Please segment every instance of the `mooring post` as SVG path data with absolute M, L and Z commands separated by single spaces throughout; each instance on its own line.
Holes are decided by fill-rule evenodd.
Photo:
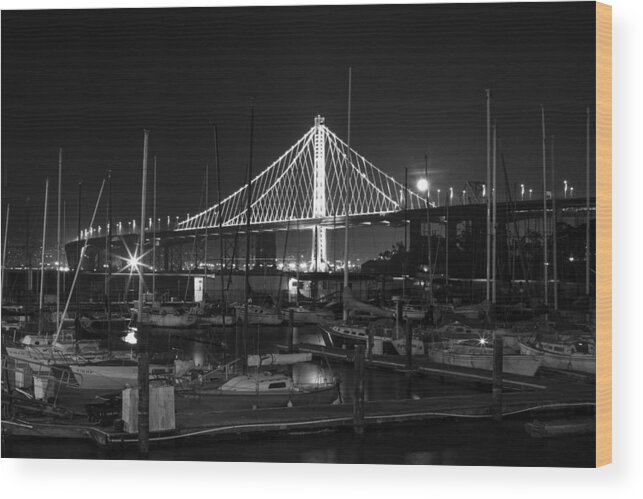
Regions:
M 405 322 L 406 351 L 407 363 L 407 367 L 409 371 L 412 369 L 412 333 L 410 325 L 410 321 L 407 319 Z
M 143 323 L 140 316 L 137 325 L 138 355 L 138 447 L 139 459 L 147 459 L 149 454 L 149 374 L 148 339 L 148 332 L 147 325 Z
M 289 308 L 288 315 L 288 353 L 293 353 L 294 349 L 294 310 Z
M 503 367 L 503 340 L 502 335 L 497 332 L 499 331 L 494 331 L 493 338 L 493 359 L 492 392 L 492 416 L 495 421 L 502 421 L 502 407 Z
M 353 402 L 354 432 L 359 435 L 362 435 L 364 431 L 364 357 L 365 349 L 364 345 L 357 345 L 354 350 L 355 356 L 354 366 L 355 372 L 355 383 Z

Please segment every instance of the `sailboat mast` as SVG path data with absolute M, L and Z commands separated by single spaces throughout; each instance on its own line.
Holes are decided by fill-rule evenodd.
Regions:
M 108 193 L 107 212 L 106 242 L 105 249 L 105 262 L 106 266 L 105 271 L 106 275 L 105 282 L 105 302 L 107 317 L 107 337 L 108 347 L 110 346 L 111 338 L 111 294 L 110 290 L 111 270 L 111 247 L 112 235 L 111 204 L 112 200 L 111 191 L 111 169 L 108 169 L 107 174 Z
M 144 288 L 142 260 L 145 236 L 145 210 L 146 204 L 147 170 L 148 143 L 149 131 L 144 130 L 143 170 L 142 175 L 141 216 L 138 262 L 139 279 L 138 294 L 138 313 L 137 317 L 138 337 L 138 388 L 139 392 L 138 409 L 139 430 L 138 435 L 138 450 L 140 458 L 146 458 L 149 452 L 149 359 L 147 349 L 147 326 L 143 321 L 143 292 Z
M 77 252 L 76 251 L 77 259 L 77 271 L 76 275 L 79 275 L 79 271 L 82 265 L 81 245 L 81 213 L 82 181 L 78 183 L 77 215 L 77 242 L 76 246 Z M 75 330 L 75 338 L 77 339 L 80 333 L 80 324 L 79 320 L 80 316 L 80 286 L 76 291 L 76 307 Z M 58 330 L 60 330 L 60 326 L 59 324 Z
M 43 326 L 43 317 L 44 295 L 44 266 L 45 248 L 45 244 L 47 221 L 48 196 L 49 184 L 49 177 L 46 178 L 45 191 L 44 213 L 43 226 L 42 241 L 41 256 L 41 263 L 40 268 L 41 272 L 40 283 L 39 306 L 39 332 L 42 332 Z
M 486 294 L 486 300 L 489 301 L 490 297 L 490 272 L 491 240 L 491 219 L 490 189 L 491 179 L 491 135 L 490 112 L 491 89 L 486 89 L 486 113 L 487 141 L 487 164 L 485 193 L 486 209 Z
M 56 328 L 60 319 L 60 275 L 61 253 L 61 189 L 62 167 L 62 148 L 59 148 L 58 175 L 58 189 L 57 198 L 58 202 L 57 209 L 57 257 L 56 280 Z
M 547 196 L 546 165 L 546 145 L 545 122 L 544 106 L 541 106 L 542 141 L 542 160 L 543 190 L 543 272 L 544 298 L 544 305 L 548 307 L 548 262 L 547 239 Z
M 449 191 L 447 195 L 446 205 L 445 236 L 445 304 L 448 304 L 449 300 L 449 209 L 451 204 L 452 194 L 452 188 L 449 188 Z
M 492 183 L 489 192 L 492 202 L 492 221 L 491 225 L 492 245 L 491 263 L 492 269 L 491 273 L 492 285 L 492 303 L 496 304 L 497 280 L 497 226 L 497 190 L 496 186 L 497 166 L 497 128 L 494 122 L 493 129 L 493 166 Z
M 145 216 L 146 198 L 147 176 L 147 165 L 148 143 L 149 131 L 144 129 L 144 148 L 143 161 L 142 182 L 140 230 L 139 245 L 139 252 L 137 256 L 138 262 L 138 271 L 139 275 L 138 286 L 138 306 L 137 308 L 138 318 L 139 323 L 142 319 L 143 307 L 143 300 L 144 286 L 142 261 L 142 256 L 144 251 L 145 235 Z
M 153 208 L 152 231 L 152 299 L 155 300 L 156 296 L 156 235 L 157 213 L 157 157 L 154 156 L 153 185 Z
M 344 257 L 344 279 L 343 284 L 345 290 L 349 285 L 348 254 L 349 248 L 349 199 L 350 192 L 349 181 L 351 174 L 351 157 L 350 141 L 351 119 L 351 103 L 352 81 L 352 67 L 349 67 L 348 90 L 348 108 L 347 131 L 347 144 L 346 167 L 346 174 L 344 200 L 345 224 Z M 348 310 L 343 306 L 343 320 L 348 321 Z
M 4 278 L 6 270 L 6 255 L 8 236 L 8 229 L 10 208 L 10 204 L 7 204 L 6 220 L 5 227 L 4 235 L 5 235 L 3 247 L 2 260 L 2 271 L 0 279 L 0 293 L 3 297 L 4 289 L 3 285 L 4 281 Z
M 558 310 L 558 284 L 557 253 L 557 221 L 556 200 L 557 196 L 555 166 L 554 145 L 554 134 L 551 137 L 551 158 L 552 180 L 552 231 L 553 253 L 553 276 L 554 286 L 553 290 L 554 310 Z
M 253 149 L 254 117 L 254 101 L 251 106 L 250 139 L 247 184 L 246 209 L 246 240 L 245 271 L 244 300 L 245 305 L 244 312 L 243 337 L 243 343 L 244 347 L 242 364 L 243 368 L 243 373 L 247 374 L 247 361 L 246 340 L 248 336 L 248 320 L 249 280 L 250 248 L 250 231 L 252 212 L 252 183 Z
M 427 251 L 429 275 L 429 309 L 432 305 L 433 299 L 433 273 L 432 260 L 431 235 L 430 212 L 430 187 L 428 169 L 428 156 L 425 152 L 425 176 L 427 184 L 426 199 L 427 239 Z M 405 195 L 406 200 L 406 196 L 407 192 Z
M 586 265 L 585 272 L 585 294 L 589 297 L 590 289 L 590 229 L 589 225 L 590 219 L 589 211 L 590 207 L 590 110 L 588 107 L 586 110 L 587 117 L 586 122 L 586 197 L 586 237 L 585 260 Z
M 208 233 L 207 218 L 206 220 L 204 238 L 204 263 L 203 286 L 203 302 L 205 302 L 205 298 L 207 287 L 207 273 L 208 239 Z M 209 163 L 206 162 L 205 179 L 205 209 L 207 210 L 209 207 Z
M 402 279 L 402 295 L 403 301 L 406 297 L 405 293 L 406 291 L 406 282 L 408 247 L 408 229 L 407 225 L 408 213 L 407 209 L 408 209 L 407 201 L 408 195 L 408 168 L 405 168 L 404 196 L 404 251 Z M 429 266 L 431 263 L 429 260 Z
M 225 333 L 226 323 L 225 319 L 227 310 L 227 304 L 225 298 L 224 273 L 224 266 L 225 262 L 224 257 L 224 243 L 222 231 L 222 223 L 223 223 L 221 211 L 221 175 L 218 150 L 218 137 L 216 125 L 213 125 L 214 153 L 215 168 L 217 177 L 217 197 L 218 205 L 217 212 L 219 232 L 220 252 L 221 266 L 220 264 L 221 284 L 221 304 L 223 331 L 223 336 L 225 340 Z

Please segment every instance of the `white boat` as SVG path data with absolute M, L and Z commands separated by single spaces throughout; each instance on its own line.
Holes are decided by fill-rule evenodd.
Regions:
M 224 315 L 220 313 L 220 310 L 214 309 L 211 305 L 199 302 L 189 309 L 189 313 L 196 315 L 198 324 L 207 324 L 215 326 L 231 326 L 236 323 L 234 315 Z
M 408 303 L 403 305 L 402 310 L 402 316 L 404 320 L 416 321 L 420 321 L 425 319 L 429 310 L 423 305 L 418 303 Z M 396 309 L 391 307 L 387 307 L 386 310 L 388 310 L 391 314 L 395 315 Z
M 169 312 L 163 309 L 158 310 L 152 309 L 143 312 L 140 322 L 137 316 L 137 322 L 146 324 L 151 327 L 170 328 L 188 328 L 197 324 L 197 316 L 190 313 L 186 313 L 179 309 Z
M 523 341 L 519 341 L 520 350 L 523 355 L 541 355 L 543 358 L 543 367 L 561 370 L 581 372 L 595 374 L 596 372 L 596 354 L 594 341 L 590 339 L 575 339 L 571 338 L 555 340 L 538 340 L 534 339 Z
M 95 340 L 83 340 L 76 342 L 66 336 L 54 343 L 51 336 L 37 335 L 26 335 L 18 344 L 6 346 L 7 355 L 16 361 L 28 363 L 34 373 L 48 373 L 52 366 L 65 366 L 75 362 L 85 362 L 91 360 L 103 360 L 109 358 L 109 353 L 100 348 L 99 341 Z
M 493 371 L 493 349 L 487 346 L 487 343 L 482 343 L 477 340 L 473 342 L 466 340 L 462 342 L 455 342 L 446 348 L 437 348 L 429 349 L 428 356 L 430 361 L 442 364 L 479 369 L 489 371 Z M 503 372 L 525 376 L 534 376 L 541 365 L 543 360 L 542 355 L 531 355 L 503 354 Z
M 127 387 L 136 387 L 138 384 L 138 368 L 137 361 L 133 359 L 124 359 L 120 360 L 108 360 L 83 364 L 73 364 L 69 366 L 80 389 L 93 390 L 121 390 Z M 168 366 L 158 365 L 150 365 L 150 375 L 157 377 L 161 376 L 164 377 L 171 376 L 173 372 L 172 368 Z
M 206 408 L 213 412 L 232 410 L 258 409 L 293 406 L 328 405 L 339 399 L 339 392 L 337 382 L 334 378 L 318 377 L 308 382 L 296 382 L 292 376 L 286 374 L 261 371 L 257 373 L 235 376 L 222 384 L 211 388 L 199 388 L 189 392 L 179 393 L 179 397 L 188 397 L 188 403 L 197 404 L 201 409 Z
M 212 315 L 208 316 L 197 316 L 197 320 L 199 324 L 207 324 L 215 326 L 233 326 L 236 321 L 234 316 L 228 315 L 225 316 L 221 315 Z
M 392 329 L 386 329 L 379 331 L 370 331 L 368 327 L 364 326 L 358 326 L 339 323 L 320 326 L 327 344 L 332 347 L 341 348 L 353 348 L 357 345 L 365 345 L 367 349 L 373 354 L 380 355 L 406 355 L 406 339 L 400 335 L 395 335 Z M 424 355 L 425 351 L 423 341 L 417 338 L 412 338 L 412 355 Z
M 283 323 L 283 317 L 277 312 L 276 308 L 259 306 L 259 305 L 248 304 L 248 325 L 279 325 Z M 234 306 L 237 321 L 242 322 L 245 320 L 245 305 L 241 304 Z
M 281 310 L 281 316 L 284 321 L 289 321 L 291 309 L 293 312 L 293 320 L 295 324 L 319 324 L 331 321 L 335 319 L 334 314 L 329 310 L 312 310 L 302 306 L 290 307 Z

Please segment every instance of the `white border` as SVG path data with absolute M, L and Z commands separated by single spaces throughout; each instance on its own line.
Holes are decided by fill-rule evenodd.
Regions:
M 635 0 L 612 0 L 613 10 L 613 152 L 614 312 L 613 316 L 614 390 L 613 464 L 598 470 L 519 468 L 472 468 L 441 466 L 299 465 L 222 463 L 32 460 L 4 459 L 0 462 L 1 488 L 6 497 L 28 497 L 102 499 L 139 495 L 145 497 L 279 498 L 292 497 L 325 499 L 352 496 L 375 498 L 433 497 L 438 498 L 471 497 L 477 499 L 485 497 L 520 499 L 552 497 L 633 497 L 643 491 L 643 444 L 641 433 L 643 411 L 640 364 L 643 321 L 640 316 L 642 275 L 640 207 L 643 184 L 640 122 L 643 118 L 641 64 L 643 3 Z M 181 4 L 175 0 L 73 2 L 0 0 L 1 9 L 108 7 L 172 7 Z M 244 5 L 342 4 L 336 1 L 299 2 L 269 2 L 253 1 Z M 191 1 L 190 6 L 240 5 L 239 1 Z M 353 4 L 393 3 L 369 0 L 349 2 Z M 404 3 L 428 3 L 409 0 Z

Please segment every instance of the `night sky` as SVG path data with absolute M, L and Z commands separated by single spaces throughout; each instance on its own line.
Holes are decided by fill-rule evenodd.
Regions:
M 84 182 L 83 220 L 88 223 L 102 177 L 109 167 L 113 173 L 114 221 L 139 218 L 144 127 L 150 130 L 150 156 L 158 156 L 158 217 L 199 212 L 205 166 L 213 163 L 212 122 L 218 126 L 223 196 L 228 195 L 243 184 L 249 153 L 250 100 L 255 99 L 254 169 L 256 173 L 274 161 L 312 126 L 315 114 L 324 115 L 327 126 L 345 140 L 347 128 L 348 66 L 353 72 L 351 146 L 377 166 L 403 182 L 405 166 L 420 173 L 428 153 L 434 187 L 461 189 L 466 180 L 484 180 L 486 173 L 486 87 L 493 90 L 492 110 L 504 151 L 510 184 L 523 183 L 541 193 L 541 104 L 545 106 L 548 135 L 555 134 L 557 176 L 575 186 L 576 195 L 585 194 L 585 109 L 595 102 L 594 3 L 580 3 L 182 9 L 130 10 L 2 11 L 2 206 L 11 203 L 10 235 L 19 233 L 26 217 L 26 198 L 30 197 L 34 236 L 40 234 L 45 176 L 50 175 L 51 237 L 55 237 L 57 149 L 63 147 L 63 198 L 67 203 L 67 238 L 75 234 L 77 182 Z M 210 202 L 216 201 L 215 176 L 211 168 Z

